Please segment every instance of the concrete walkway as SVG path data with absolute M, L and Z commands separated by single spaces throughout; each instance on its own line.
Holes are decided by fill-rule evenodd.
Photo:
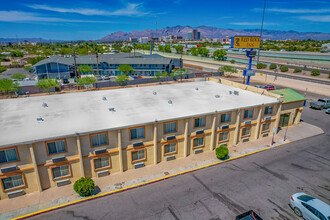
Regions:
M 214 151 L 208 151 L 201 154 L 193 154 L 185 158 L 179 158 L 175 160 L 167 162 L 162 162 L 157 165 L 151 165 L 135 170 L 128 170 L 123 173 L 115 173 L 105 177 L 94 179 L 98 191 L 103 193 L 149 181 L 180 172 L 211 164 L 219 161 L 215 156 Z M 36 192 L 15 198 L 0 200 L 0 219 L 10 219 L 45 209 L 81 199 L 73 190 L 73 184 L 72 184 L 58 188 L 51 188 L 41 192 Z M 286 143 L 299 140 L 324 133 L 323 130 L 315 126 L 305 123 L 289 127 L 287 131 L 287 141 L 282 140 L 285 134 L 285 130 L 281 130 L 275 137 L 275 143 L 271 146 L 271 137 L 267 137 L 245 143 L 240 143 L 234 146 L 230 147 L 230 157 L 232 158 L 263 149 L 279 146 Z

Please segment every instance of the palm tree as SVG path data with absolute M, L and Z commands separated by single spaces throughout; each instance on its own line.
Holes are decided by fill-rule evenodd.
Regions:
M 96 46 L 93 50 L 96 56 L 97 62 L 97 75 L 101 75 L 99 73 L 99 67 L 98 54 L 102 52 L 102 51 L 100 47 Z

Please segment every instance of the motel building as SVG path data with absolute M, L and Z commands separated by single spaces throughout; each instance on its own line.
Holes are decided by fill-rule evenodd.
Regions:
M 100 178 L 115 173 L 159 163 L 168 163 L 174 159 L 213 150 L 221 144 L 227 144 L 229 151 L 236 143 L 249 141 L 271 135 L 273 128 L 278 128 L 280 123 L 282 127 L 299 123 L 303 104 L 305 99 L 293 91 L 283 91 L 278 94 L 268 92 L 262 89 L 224 80 L 210 79 L 203 81 L 171 84 L 74 93 L 13 99 L 0 100 L 0 199 L 5 199 L 72 183 L 82 177 Z M 291 97 L 286 99 L 287 94 Z

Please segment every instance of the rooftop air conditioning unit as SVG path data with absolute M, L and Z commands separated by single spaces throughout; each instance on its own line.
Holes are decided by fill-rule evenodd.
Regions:
M 143 146 L 143 142 L 135 142 L 137 143 L 133 143 L 133 147 L 138 147 Z
M 234 95 L 238 95 L 237 96 L 239 95 L 239 91 L 234 91 Z
M 59 187 L 70 184 L 70 180 L 68 179 L 65 179 L 57 181 L 56 182 L 57 187 Z
M 52 162 L 55 163 L 61 162 L 66 160 L 66 157 L 65 156 L 61 156 L 61 157 L 52 158 Z
M 138 163 L 134 164 L 134 168 L 137 169 L 145 166 L 144 162 L 140 162 L 142 163 Z
M 26 193 L 22 190 L 16 190 L 18 191 L 9 192 L 8 194 L 8 198 L 12 198 L 24 195 Z
M 245 125 L 250 125 L 251 123 L 251 121 L 247 121 L 246 120 Z
M 104 147 L 103 149 L 99 149 L 94 151 L 94 152 L 96 155 L 106 153 L 107 151 Z
M 204 130 L 198 130 L 197 132 L 196 130 L 196 135 L 203 134 L 204 132 Z
M 176 136 L 174 135 L 172 136 L 170 136 L 166 137 L 167 142 L 168 140 L 172 140 L 176 139 Z
M 170 161 L 176 159 L 175 155 L 170 155 L 172 156 L 167 156 L 166 159 L 166 161 Z
M 202 147 L 201 149 L 198 149 L 194 150 L 194 153 L 197 154 L 204 152 L 203 151 Z
M 17 166 L 15 166 L 17 165 L 13 166 L 1 168 L 1 172 L 4 173 L 13 172 L 11 171 L 16 171 L 17 170 Z
M 109 175 L 109 170 L 104 170 L 97 172 L 97 177 L 101 177 Z
M 220 128 L 223 129 L 228 129 L 229 127 L 229 125 L 224 125 Z
M 249 141 L 249 137 L 245 137 L 247 138 L 242 138 L 242 142 L 245 143 L 243 142 L 248 142 Z
M 262 137 L 266 137 L 270 135 L 269 134 L 267 131 L 266 133 L 262 133 Z

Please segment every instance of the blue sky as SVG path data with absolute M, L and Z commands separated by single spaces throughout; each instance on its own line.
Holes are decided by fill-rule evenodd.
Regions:
M 162 28 L 167 26 L 184 25 L 189 25 L 194 27 L 203 25 L 221 28 L 242 29 L 255 29 L 260 28 L 264 0 L 235 0 L 209 0 L 205 1 L 189 0 L 176 0 L 172 1 L 160 0 L 142 0 L 138 1 L 114 0 L 98 0 L 94 1 L 84 0 L 49 0 L 37 1 L 15 0 L 17 1 L 0 0 L 0 38 L 10 38 L 37 37 L 48 39 L 71 40 L 95 40 L 113 32 Z M 268 0 L 266 6 L 265 23 L 263 28 L 274 30 L 291 30 L 305 32 L 330 32 L 330 0 Z

